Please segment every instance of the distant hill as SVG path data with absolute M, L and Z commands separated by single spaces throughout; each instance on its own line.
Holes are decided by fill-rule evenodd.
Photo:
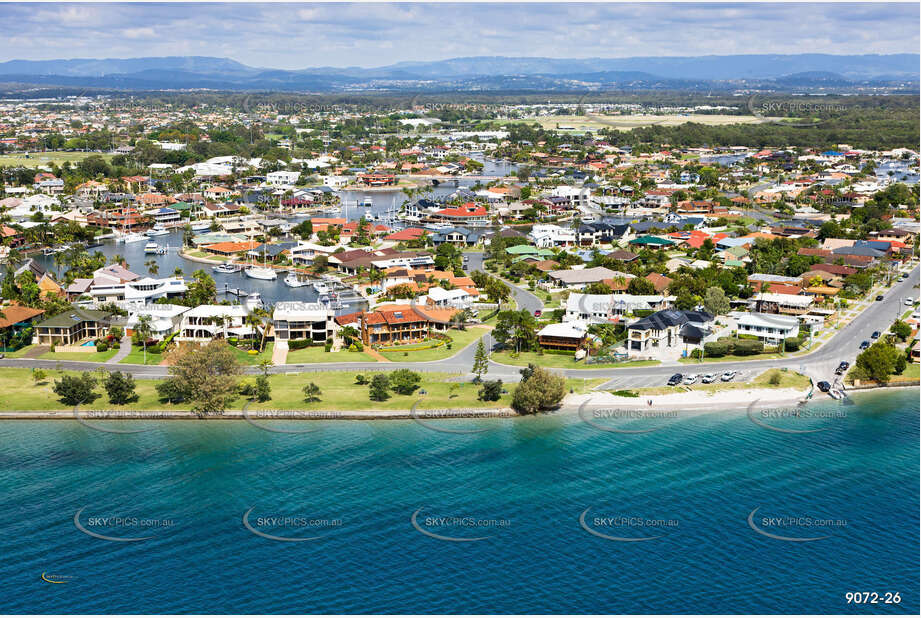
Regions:
M 0 81 L 10 82 L 127 89 L 186 89 L 197 88 L 333 92 L 344 89 L 429 89 L 456 90 L 474 84 L 479 88 L 498 89 L 514 84 L 516 88 L 545 89 L 570 88 L 575 80 L 600 87 L 673 88 L 703 88 L 755 80 L 779 87 L 844 87 L 855 83 L 919 81 L 919 54 L 857 55 L 800 54 L 796 55 L 742 55 L 683 57 L 650 57 L 569 59 L 530 57 L 471 57 L 422 62 L 405 62 L 374 68 L 348 67 L 320 67 L 291 70 L 251 67 L 227 58 L 189 56 L 118 59 L 14 60 L 0 63 Z

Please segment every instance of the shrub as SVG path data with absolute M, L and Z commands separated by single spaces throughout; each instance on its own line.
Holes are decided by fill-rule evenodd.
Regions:
M 400 369 L 390 373 L 389 378 L 389 385 L 394 391 L 402 395 L 411 395 L 415 390 L 419 388 L 422 378 L 421 374 L 412 371 L 408 369 Z
M 521 413 L 532 414 L 542 410 L 548 410 L 559 406 L 565 394 L 565 379 L 543 368 L 529 366 L 526 370 L 522 370 L 522 380 L 515 390 L 513 395 L 512 406 Z
M 502 379 L 490 381 L 484 381 L 478 393 L 478 399 L 485 401 L 496 401 L 500 399 L 502 392 Z
M 639 398 L 639 393 L 635 391 L 629 390 L 616 390 L 611 393 L 616 396 L 634 398 Z
M 47 377 L 47 373 L 40 369 L 35 369 L 32 374 L 33 381 L 37 384 L 43 382 Z
M 359 385 L 363 385 L 368 384 L 369 381 L 368 381 L 367 377 L 362 374 L 357 374 L 355 377 L 355 384 Z
M 371 400 L 378 401 L 384 401 L 389 398 L 389 388 L 390 384 L 388 376 L 385 374 L 377 374 L 371 379 L 369 386 L 369 396 Z
M 789 352 L 793 352 L 799 350 L 804 340 L 800 337 L 792 337 L 784 339 L 784 347 L 785 351 Z
M 780 371 L 774 369 L 771 374 L 768 380 L 769 384 L 776 386 L 781 384 L 782 375 Z
M 137 400 L 138 396 L 136 392 L 136 387 L 134 379 L 131 374 L 118 371 L 114 371 L 109 373 L 104 382 L 104 387 L 107 393 L 110 403 L 117 405 L 123 405 Z
M 96 351 L 99 352 L 105 352 L 109 349 L 108 343 L 103 340 L 100 340 L 96 342 Z
M 320 387 L 316 384 L 311 382 L 302 388 L 305 396 L 305 402 L 309 403 L 315 401 L 319 401 L 322 394 Z
M 730 347 L 727 342 L 719 341 L 714 342 L 708 342 L 704 344 L 704 355 L 711 357 L 720 357 L 725 356 L 729 351 Z
M 760 341 L 741 340 L 734 343 L 733 350 L 734 354 L 742 356 L 758 354 L 763 352 L 764 348 L 764 344 Z
M 84 372 L 78 376 L 66 375 L 62 376 L 61 380 L 54 383 L 53 392 L 59 396 L 61 402 L 67 405 L 77 405 L 91 403 L 100 396 L 93 391 L 98 381 L 88 372 Z

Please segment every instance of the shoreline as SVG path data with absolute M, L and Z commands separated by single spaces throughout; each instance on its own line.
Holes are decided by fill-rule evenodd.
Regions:
M 256 424 L 280 420 L 292 421 L 369 420 L 415 420 L 422 423 L 447 419 L 497 419 L 537 417 L 551 415 L 578 415 L 584 409 L 595 410 L 614 407 L 620 409 L 686 412 L 693 415 L 710 412 L 744 411 L 754 402 L 756 408 L 817 402 L 830 403 L 836 401 L 820 393 L 809 400 L 804 400 L 808 391 L 786 388 L 782 389 L 751 389 L 728 391 L 717 393 L 681 393 L 633 398 L 617 397 L 606 391 L 597 391 L 587 395 L 567 395 L 561 407 L 555 410 L 535 415 L 523 415 L 508 407 L 474 409 L 470 408 L 413 410 L 252 410 L 244 414 L 243 410 L 229 410 L 220 415 L 202 417 L 188 410 L 112 410 L 90 409 L 83 411 L 76 417 L 73 409 L 0 411 L 0 422 L 7 420 L 75 420 L 88 425 L 97 420 L 117 421 L 184 420 L 246 421 Z M 916 385 L 883 386 L 855 389 L 860 393 L 888 390 L 920 388 Z

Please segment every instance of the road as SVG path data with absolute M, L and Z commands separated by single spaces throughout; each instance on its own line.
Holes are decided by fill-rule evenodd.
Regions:
M 740 371 L 742 380 L 751 378 L 770 368 L 786 367 L 803 372 L 815 381 L 826 380 L 832 383 L 835 369 L 842 359 L 852 363 L 859 351 L 858 346 L 876 330 L 885 332 L 894 320 L 909 308 L 903 304 L 903 298 L 910 297 L 918 301 L 919 268 L 915 266 L 904 282 L 898 283 L 885 293 L 883 301 L 871 301 L 869 306 L 817 350 L 804 355 L 778 359 L 687 364 L 671 364 L 648 367 L 589 369 L 559 369 L 554 371 L 571 378 L 609 378 L 600 389 L 631 388 L 664 385 L 670 375 L 677 373 L 721 373 L 731 369 Z M 391 363 L 323 363 L 275 366 L 270 369 L 270 373 L 285 374 L 337 371 L 375 371 L 405 368 L 426 372 L 443 372 L 469 375 L 473 362 L 476 346 L 475 342 L 450 358 L 438 361 Z M 92 371 L 101 364 L 81 361 L 56 361 L 32 359 L 1 359 L 0 367 L 59 369 L 77 371 Z M 140 379 L 162 378 L 168 375 L 168 367 L 122 364 L 118 367 Z M 519 380 L 521 367 L 500 364 L 490 361 L 488 377 L 493 379 L 500 378 L 507 382 Z M 513 286 L 528 303 L 540 303 L 538 297 Z M 245 372 L 252 375 L 261 371 L 257 367 L 247 367 Z M 491 347 L 492 342 L 488 333 L 484 333 L 487 346 Z M 473 254 L 467 254 L 473 269 Z
M 525 309 L 533 314 L 535 311 L 543 309 L 543 302 L 534 294 L 507 281 L 502 280 L 511 291 L 511 295 L 517 302 L 519 309 Z M 465 269 L 468 273 L 477 270 L 485 272 L 483 268 L 484 254 L 481 252 L 465 252 L 464 254 L 469 259 Z

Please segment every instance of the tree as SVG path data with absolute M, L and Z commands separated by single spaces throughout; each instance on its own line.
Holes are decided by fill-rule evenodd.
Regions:
M 134 333 L 137 340 L 142 343 L 144 352 L 144 363 L 146 366 L 146 352 L 147 342 L 152 333 L 152 319 L 151 315 L 139 315 L 134 329 Z
M 305 396 L 305 402 L 309 403 L 316 401 L 320 401 L 321 396 L 322 392 L 320 388 L 316 383 L 311 382 L 302 388 Z
M 84 372 L 80 375 L 63 375 L 60 381 L 54 381 L 53 392 L 59 396 L 61 402 L 67 405 L 77 405 L 91 403 L 100 396 L 93 391 L 98 381 L 88 372 Z
M 188 288 L 185 296 L 186 304 L 193 307 L 212 303 L 216 297 L 217 291 L 215 281 L 208 273 L 200 269 L 195 271 L 192 276 L 192 281 L 188 284 Z
M 857 377 L 871 380 L 881 383 L 887 383 L 890 377 L 895 373 L 899 364 L 897 359 L 902 356 L 901 350 L 890 344 L 882 342 L 876 342 L 857 356 L 855 365 Z M 903 370 L 905 365 L 901 365 Z
M 496 380 L 488 381 L 484 382 L 478 394 L 478 398 L 483 401 L 497 401 L 501 397 L 502 391 L 502 382 L 501 378 Z
M 536 321 L 533 315 L 527 310 L 515 311 L 510 310 L 501 312 L 497 315 L 497 322 L 492 334 L 497 343 L 504 347 L 510 342 L 514 344 L 517 351 L 529 351 L 537 344 L 536 331 Z
M 729 312 L 730 308 L 730 303 L 725 293 L 721 287 L 713 286 L 706 289 L 703 302 L 704 307 L 711 315 L 723 315 Z
M 42 382 L 47 379 L 47 373 L 41 369 L 37 369 L 33 371 L 32 376 L 33 380 L 36 385 Z
M 422 378 L 421 374 L 412 371 L 408 369 L 400 369 L 389 373 L 389 384 L 392 389 L 399 394 L 404 395 L 411 395 L 415 390 L 419 388 Z
M 123 405 L 137 400 L 136 386 L 134 378 L 130 373 L 117 371 L 113 371 L 108 374 L 103 384 L 108 396 L 110 403 L 117 405 Z
M 488 354 L 482 337 L 478 342 L 473 365 L 472 371 L 476 376 L 474 380 L 475 383 L 482 381 L 482 376 L 488 373 Z
M 911 334 L 912 329 L 908 324 L 901 320 L 897 320 L 892 326 L 890 330 L 897 337 L 902 341 L 906 341 Z
M 157 275 L 159 270 L 158 264 L 155 260 L 151 259 L 145 262 L 144 264 L 148 271 L 151 275 Z
M 629 294 L 638 295 L 654 295 L 656 292 L 654 285 L 647 279 L 643 277 L 635 277 L 629 281 L 627 290 Z
M 369 383 L 369 396 L 372 401 L 384 401 L 389 398 L 389 380 L 387 374 L 376 374 Z
M 176 353 L 173 358 L 169 370 L 173 384 L 172 392 L 180 395 L 180 398 L 193 403 L 192 410 L 199 414 L 220 414 L 237 395 L 238 389 L 238 377 L 242 371 L 240 364 L 233 352 L 227 344 L 219 340 L 214 340 L 200 348 L 187 348 Z
M 271 399 L 271 386 L 267 375 L 258 375 L 251 391 L 251 395 L 256 401 L 263 402 L 267 401 Z
M 521 381 L 513 393 L 512 406 L 518 411 L 525 414 L 532 414 L 542 410 L 552 409 L 560 405 L 565 394 L 565 379 L 541 367 L 529 368 L 529 376 Z

